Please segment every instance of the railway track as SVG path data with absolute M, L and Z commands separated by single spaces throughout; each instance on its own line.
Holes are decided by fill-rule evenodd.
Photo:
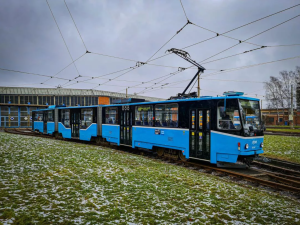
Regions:
M 300 196 L 300 171 L 296 170 L 295 169 L 296 168 L 300 170 L 300 165 L 291 163 L 289 164 L 293 165 L 294 169 L 282 167 L 270 164 L 271 163 L 263 163 L 255 161 L 253 166 L 248 169 L 231 169 L 219 168 L 210 164 L 201 161 L 197 162 L 193 161 L 183 161 L 177 160 L 173 157 L 160 157 L 156 156 L 155 159 L 166 161 L 196 170 L 200 170 L 220 176 L 226 176 L 233 177 L 237 180 L 245 180 L 250 182 L 256 186 L 260 185 L 273 188 L 274 190 L 283 191 L 287 191 L 296 194 L 296 196 Z M 55 139 L 54 137 L 24 129 L 25 130 L 15 129 L 6 129 L 3 131 L 10 133 L 22 135 L 42 137 L 48 138 Z M 141 154 L 153 158 L 153 153 L 149 152 L 140 151 L 124 146 L 111 146 L 110 146 L 123 151 L 124 153 Z M 82 141 L 76 140 L 72 140 L 72 142 L 83 143 L 89 143 Z M 110 145 L 105 143 L 101 145 L 106 147 Z M 89 144 L 98 145 L 95 143 L 91 143 Z M 279 160 L 278 159 L 277 163 L 281 161 Z M 285 163 L 282 160 L 281 163 Z
M 264 134 L 267 135 L 271 135 L 286 136 L 298 136 L 296 137 L 300 136 L 300 133 L 285 132 L 276 132 L 278 131 L 274 132 L 270 131 L 265 131 Z

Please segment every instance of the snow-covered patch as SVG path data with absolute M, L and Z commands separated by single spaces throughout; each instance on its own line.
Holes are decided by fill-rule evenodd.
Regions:
M 247 224 L 292 224 L 299 223 L 300 210 L 299 201 L 258 189 L 254 187 L 239 185 L 228 180 L 208 174 L 204 170 L 196 171 L 136 155 L 128 154 L 107 148 L 54 140 L 0 133 L 0 224 L 52 223 L 99 224 L 171 224 L 216 224 L 220 223 Z

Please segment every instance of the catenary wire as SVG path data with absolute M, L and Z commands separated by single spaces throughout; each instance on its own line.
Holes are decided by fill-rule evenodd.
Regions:
M 248 23 L 237 27 L 222 33 L 219 36 L 221 35 L 223 35 L 233 31 L 249 25 L 257 22 L 267 18 L 275 15 L 280 13 L 291 9 L 300 5 L 300 4 L 298 4 L 293 6 L 279 11 L 274 13 L 261 18 Z M 199 44 L 210 40 L 215 38 L 218 37 L 218 36 L 214 36 L 207 39 L 201 41 L 182 48 L 180 49 L 185 49 Z M 152 61 L 166 56 L 171 54 L 172 53 L 167 53 L 167 54 L 160 56 L 151 60 Z
M 62 38 L 67 49 L 70 56 L 70 58 L 71 58 L 75 68 L 76 68 L 76 70 L 79 76 L 79 72 L 75 63 L 74 62 L 73 58 L 67 45 L 65 40 L 59 27 L 54 15 L 50 6 L 48 2 L 48 0 L 46 0 L 48 6 L 52 16 L 59 31 Z
M 79 35 L 86 50 L 87 52 L 87 48 L 85 42 L 84 42 L 82 37 L 77 26 L 73 17 L 70 10 L 69 9 L 69 8 L 65 0 L 64 1 L 64 2 L 66 6 L 66 8 L 67 8 L 70 15 L 76 28 Z
M 185 10 L 181 0 L 180 1 L 180 3 L 182 7 L 185 17 L 186 17 L 187 21 L 189 21 L 189 19 L 188 18 Z

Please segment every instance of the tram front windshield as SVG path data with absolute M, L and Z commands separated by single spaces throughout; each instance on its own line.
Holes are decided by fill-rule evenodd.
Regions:
M 239 99 L 240 107 L 240 113 L 242 120 L 243 125 L 245 132 L 245 133 L 249 133 L 252 129 L 253 127 L 253 130 L 260 130 L 261 128 L 260 112 L 259 101 L 258 101 Z

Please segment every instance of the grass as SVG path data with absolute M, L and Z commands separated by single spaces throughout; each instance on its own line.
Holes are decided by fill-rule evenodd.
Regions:
M 233 224 L 300 224 L 300 206 L 298 201 L 252 187 L 239 185 L 230 181 L 211 175 L 136 155 L 125 154 L 111 149 L 88 145 L 31 137 L 0 133 L 0 224 L 89 224 L 222 224 L 226 223 Z
M 267 125 L 267 127 L 273 128 L 271 127 L 277 128 L 275 127 L 282 128 L 288 128 L 291 126 L 285 125 Z M 300 128 L 300 126 L 294 126 L 294 128 Z
M 282 129 L 274 128 L 276 129 L 267 128 L 266 131 L 279 132 L 287 132 L 296 133 L 300 133 L 300 129 Z
M 264 156 L 268 156 L 277 158 L 287 160 L 298 163 L 300 163 L 300 137 L 284 136 L 279 136 L 265 135 L 264 138 Z

